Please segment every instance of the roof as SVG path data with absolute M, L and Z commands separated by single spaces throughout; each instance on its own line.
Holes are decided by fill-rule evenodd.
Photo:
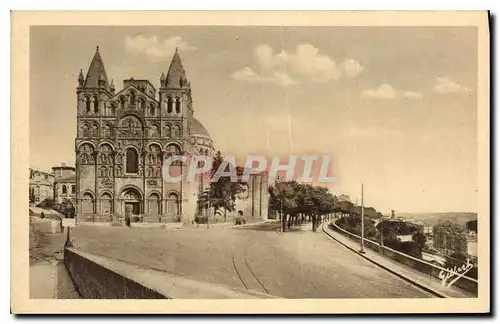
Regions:
M 207 130 L 201 122 L 194 117 L 192 117 L 191 120 L 191 134 L 194 135 L 198 135 L 205 136 L 209 138 L 210 138 L 210 136 Z
M 177 49 L 176 49 L 169 68 L 166 78 L 166 87 L 171 88 L 181 88 L 181 80 L 183 85 L 187 83 L 187 77 L 185 71 L 183 67 L 182 62 Z
M 65 182 L 76 182 L 76 175 L 74 174 L 72 175 L 56 179 L 55 181 L 56 183 Z
M 96 52 L 91 62 L 84 84 L 84 88 L 99 88 L 99 80 L 101 79 L 105 81 L 106 87 L 108 84 L 108 80 L 104 64 L 102 59 L 99 53 L 99 47 L 97 47 Z

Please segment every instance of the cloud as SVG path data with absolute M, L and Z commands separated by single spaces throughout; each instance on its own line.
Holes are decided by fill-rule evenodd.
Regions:
M 154 59 L 161 59 L 172 55 L 176 48 L 182 51 L 191 51 L 196 50 L 196 47 L 190 45 L 180 37 L 176 36 L 161 40 L 157 36 L 153 35 L 147 36 L 143 35 L 139 35 L 134 37 L 127 36 L 125 39 L 125 46 L 127 51 L 138 54 L 143 54 Z
M 297 81 L 293 80 L 288 74 L 279 72 L 275 72 L 268 76 L 263 76 L 256 74 L 250 67 L 246 67 L 242 69 L 233 73 L 232 77 L 237 80 L 253 83 L 261 82 L 262 83 L 273 83 L 285 87 L 291 86 L 297 83 Z
M 391 85 L 385 83 L 381 85 L 376 89 L 363 90 L 362 94 L 363 96 L 378 99 L 392 99 L 396 98 L 397 94 L 395 90 Z
M 460 85 L 456 83 L 449 77 L 439 77 L 436 79 L 436 83 L 434 87 L 434 91 L 441 94 L 450 93 L 468 92 L 471 90 L 470 89 L 464 86 Z
M 409 91 L 405 91 L 403 92 L 403 96 L 404 98 L 413 99 L 421 99 L 423 98 L 422 94 L 418 92 Z
M 285 51 L 278 53 L 270 46 L 266 44 L 260 44 L 255 48 L 254 53 L 255 62 L 258 69 L 258 73 L 253 71 L 249 67 L 233 73 L 233 78 L 240 80 L 251 82 L 271 82 L 287 86 L 301 82 L 327 82 L 331 80 L 336 80 L 345 75 L 349 77 L 354 77 L 360 74 L 364 70 L 360 63 L 352 59 L 345 60 L 341 65 L 337 65 L 335 61 L 327 55 L 320 53 L 320 50 L 310 44 L 302 44 L 296 47 L 295 51 L 290 53 Z
M 342 67 L 343 70 L 345 74 L 349 77 L 355 77 L 361 73 L 363 72 L 364 68 L 360 63 L 352 59 L 348 59 L 343 62 Z

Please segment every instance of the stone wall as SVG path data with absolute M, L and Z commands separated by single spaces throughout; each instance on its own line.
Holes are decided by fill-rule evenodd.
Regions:
M 64 257 L 66 266 L 71 277 L 79 293 L 83 298 L 102 299 L 165 299 L 166 297 L 159 293 L 132 280 L 127 278 L 122 275 L 84 257 L 71 249 L 65 249 Z

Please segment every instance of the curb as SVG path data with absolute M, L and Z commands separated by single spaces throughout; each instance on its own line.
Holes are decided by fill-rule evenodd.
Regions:
M 335 238 L 325 230 L 325 223 L 323 223 L 322 228 L 323 232 L 330 238 L 335 241 L 339 243 L 343 246 L 352 251 L 361 257 L 376 265 L 385 270 L 410 283 L 429 293 L 430 293 L 440 298 L 450 298 L 450 297 L 440 292 L 409 277 L 401 274 L 387 267 L 360 253 L 346 244 Z

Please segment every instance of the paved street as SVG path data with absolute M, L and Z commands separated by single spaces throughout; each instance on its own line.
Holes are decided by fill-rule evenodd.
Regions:
M 394 298 L 398 297 L 417 298 L 433 297 L 427 293 L 378 267 L 329 239 L 320 231 L 312 233 L 309 225 L 302 230 L 281 234 L 271 227 L 264 230 L 254 229 L 190 229 L 168 230 L 157 228 L 115 228 L 79 227 L 72 229 L 72 239 L 76 248 L 183 276 L 199 280 L 269 293 L 276 296 L 291 298 Z

